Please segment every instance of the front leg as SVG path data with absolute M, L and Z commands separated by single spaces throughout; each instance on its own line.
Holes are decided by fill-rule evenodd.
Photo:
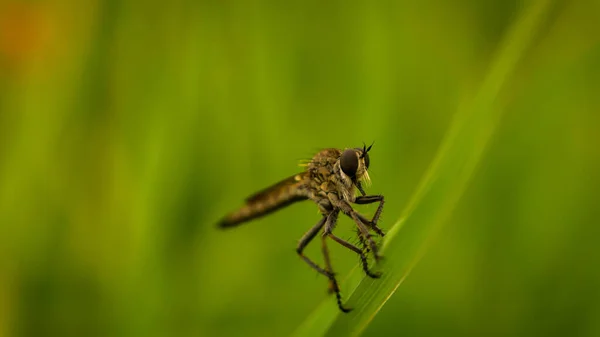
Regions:
M 347 241 L 340 238 L 332 233 L 334 227 L 337 220 L 337 216 L 340 210 L 335 210 L 330 213 L 322 235 L 327 236 L 341 245 L 351 250 L 359 255 L 363 270 L 369 277 L 374 278 L 379 278 L 381 275 L 381 273 L 374 273 L 369 270 L 368 261 L 367 257 L 363 251 L 359 248 Z M 364 246 L 364 240 L 362 240 L 362 236 L 359 237 Z
M 357 188 L 362 195 L 362 196 L 366 196 L 366 194 L 362 186 L 361 182 L 356 182 L 355 184 Z
M 363 220 L 367 220 L 364 217 L 354 210 L 350 204 L 344 200 L 338 198 L 337 194 L 329 193 L 328 197 L 331 203 L 345 214 L 354 220 L 361 236 L 366 242 L 368 247 L 373 254 L 376 260 L 380 260 L 380 256 L 378 254 L 378 248 L 376 243 L 373 239 L 370 232 L 368 227 L 366 227 L 369 222 Z
M 371 204 L 369 203 L 379 202 L 378 207 L 373 217 L 373 218 L 370 222 L 370 226 L 379 234 L 383 237 L 384 235 L 383 230 L 376 225 L 378 221 L 382 212 L 384 204 L 384 199 L 383 195 L 372 195 L 368 196 L 358 196 L 355 200 L 355 204 Z

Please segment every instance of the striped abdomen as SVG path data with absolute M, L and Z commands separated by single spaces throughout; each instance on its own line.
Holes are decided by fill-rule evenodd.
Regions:
M 246 199 L 246 204 L 236 211 L 231 213 L 219 222 L 219 227 L 225 228 L 235 226 L 240 224 L 268 214 L 286 206 L 294 202 L 308 199 L 306 190 L 303 188 L 304 184 L 304 173 L 302 173 L 288 178 L 270 187 L 251 196 Z

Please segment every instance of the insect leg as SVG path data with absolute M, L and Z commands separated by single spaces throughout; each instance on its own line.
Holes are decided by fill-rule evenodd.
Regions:
M 303 254 L 303 251 L 308 244 L 312 241 L 318 232 L 322 229 L 325 224 L 328 216 L 324 215 L 318 223 L 307 232 L 303 236 L 300 240 L 297 247 L 296 251 L 305 262 L 314 269 L 325 276 L 330 277 L 330 273 L 324 269 L 319 266 Z
M 347 313 L 351 311 L 351 308 L 346 308 L 343 306 L 339 286 L 336 279 L 332 268 L 326 241 L 328 237 L 327 230 L 323 234 L 321 239 L 322 241 L 322 251 L 324 258 L 325 263 L 325 267 L 329 274 L 330 287 L 335 293 L 338 306 L 341 311 Z M 337 211 L 332 211 L 327 218 L 327 228 L 333 228 L 337 219 Z
M 340 200 L 335 194 L 329 193 L 328 197 L 331 202 L 335 207 L 340 209 L 343 213 L 352 218 L 356 224 L 362 238 L 361 239 L 367 241 L 367 246 L 373 253 L 376 260 L 379 260 L 381 257 L 377 254 L 378 250 L 377 246 L 375 242 L 372 238 L 369 232 L 369 227 L 368 229 L 362 219 L 366 220 L 366 219 L 354 210 L 350 204 L 343 200 Z M 367 220 L 365 223 L 369 223 Z
M 378 255 L 378 248 L 369 231 L 367 227 L 363 223 L 359 217 L 357 212 L 353 210 L 348 215 L 353 219 L 357 226 L 359 230 L 361 236 L 361 240 L 366 241 L 368 247 L 373 253 L 376 260 L 378 260 L 382 257 Z
M 366 217 L 359 213 L 356 213 L 358 218 L 366 225 L 370 227 L 373 230 L 379 235 L 382 237 L 386 236 L 385 235 L 385 234 L 381 228 L 374 224 L 372 224 L 374 223 L 366 218 Z
M 355 200 L 355 204 L 368 204 L 376 202 L 380 202 L 377 209 L 372 220 L 371 219 L 370 225 L 375 231 L 383 237 L 384 235 L 383 231 L 376 225 L 382 212 L 384 204 L 384 199 L 383 195 L 372 195 L 368 196 L 358 196 Z
M 339 211 L 335 210 L 330 213 L 325 226 L 324 231 L 324 235 L 328 236 L 335 241 L 345 247 L 357 253 L 360 257 L 363 269 L 368 276 L 374 278 L 378 278 L 382 275 L 379 273 L 374 273 L 370 272 L 368 264 L 368 260 L 366 256 L 361 249 L 352 244 L 347 241 L 340 238 L 332 233 L 336 222 Z M 364 241 L 360 234 L 359 237 L 364 246 Z M 369 220 L 364 219 L 365 222 Z M 357 213 L 359 216 L 361 215 Z
M 361 260 L 362 267 L 364 271 L 369 277 L 374 278 L 381 278 L 381 273 L 379 272 L 373 273 L 369 270 L 368 261 L 366 256 L 361 249 L 352 244 L 347 241 L 340 238 L 331 233 L 328 234 L 329 237 L 343 246 L 353 251 L 358 254 Z
M 366 196 L 366 194 L 363 188 L 361 183 L 360 182 L 356 182 L 355 184 L 359 191 L 362 195 L 362 196 Z

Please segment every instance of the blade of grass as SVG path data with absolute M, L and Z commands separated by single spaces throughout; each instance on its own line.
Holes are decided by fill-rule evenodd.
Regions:
M 317 308 L 294 333 L 295 337 L 310 336 L 356 336 L 360 335 L 418 262 L 460 199 L 481 158 L 501 115 L 496 99 L 527 48 L 530 44 L 549 6 L 550 1 L 541 0 L 531 4 L 508 32 L 495 57 L 488 73 L 479 90 L 470 104 L 459 109 L 434 161 L 400 219 L 391 229 L 386 236 L 383 248 L 387 263 L 383 264 L 384 275 L 379 281 L 364 277 L 356 267 L 345 281 L 346 288 L 353 289 L 347 305 L 355 309 L 349 314 L 341 315 L 335 306 L 335 302 L 328 299 Z

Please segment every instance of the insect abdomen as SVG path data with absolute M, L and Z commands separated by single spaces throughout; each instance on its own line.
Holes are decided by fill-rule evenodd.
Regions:
M 248 198 L 245 205 L 236 211 L 231 213 L 219 222 L 219 227 L 225 228 L 235 226 L 240 224 L 268 214 L 297 201 L 305 200 L 308 198 L 306 193 L 300 188 L 302 178 L 300 175 L 296 175 L 280 182 Z
M 306 197 L 296 196 L 292 198 L 284 199 L 274 202 L 256 202 L 244 205 L 243 207 L 225 217 L 218 225 L 223 228 L 236 226 L 240 224 L 268 214 L 286 206 L 294 202 L 307 199 Z

